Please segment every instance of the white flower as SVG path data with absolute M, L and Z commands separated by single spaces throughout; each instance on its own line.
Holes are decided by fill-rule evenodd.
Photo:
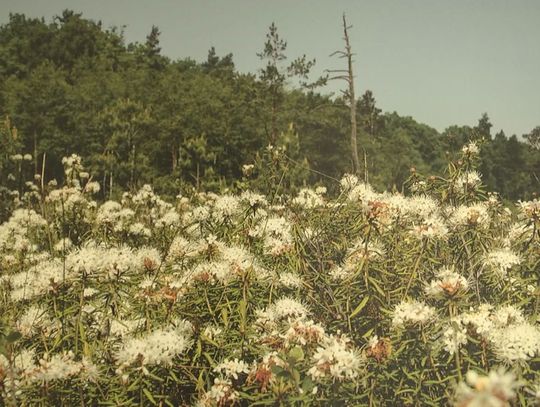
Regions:
M 493 330 L 495 325 L 491 317 L 492 306 L 488 304 L 481 304 L 478 308 L 462 315 L 461 320 L 464 325 L 471 325 L 474 332 L 478 335 L 485 337 Z
M 115 358 L 120 368 L 120 372 L 124 368 L 134 364 L 143 365 L 170 365 L 174 358 L 186 351 L 191 345 L 191 341 L 184 327 L 180 328 L 174 327 L 168 327 L 168 328 L 156 330 L 140 338 L 129 338 L 124 342 L 122 347 L 116 353 Z
M 462 152 L 466 155 L 474 155 L 478 154 L 479 150 L 479 148 L 476 142 L 471 142 L 462 147 Z
M 176 211 L 172 210 L 171 210 L 167 212 L 164 215 L 156 221 L 155 226 L 158 228 L 173 227 L 180 224 L 181 220 L 180 221 L 180 216 Z
M 255 166 L 253 165 L 255 164 L 244 164 L 242 167 L 242 172 L 244 176 L 250 176 L 253 171 Z
M 475 171 L 470 171 L 460 175 L 455 181 L 455 188 L 458 192 L 462 192 L 474 190 L 478 188 L 481 184 L 481 177 L 479 173 Z
M 466 278 L 456 272 L 451 268 L 442 268 L 437 274 L 437 280 L 432 281 L 425 289 L 426 294 L 437 297 L 438 296 L 452 296 L 456 294 L 465 292 L 469 289 L 469 284 Z
M 74 361 L 74 355 L 71 351 L 66 353 L 51 355 L 45 354 L 43 358 L 39 360 L 39 366 L 32 374 L 30 378 L 31 381 L 42 381 L 46 382 L 54 380 L 60 380 L 68 378 L 68 377 L 77 375 L 81 369 L 81 364 Z
M 238 214 L 241 208 L 240 207 L 239 199 L 237 197 L 230 195 L 220 195 L 216 200 L 214 204 L 212 215 L 216 221 L 221 222 L 234 216 Z
M 535 199 L 531 201 L 519 201 L 518 203 L 520 208 L 522 212 L 522 217 L 527 219 L 540 220 L 540 200 Z
M 51 334 L 57 327 L 57 322 L 52 320 L 48 314 L 47 310 L 43 306 L 33 305 L 27 309 L 23 315 L 19 319 L 16 324 L 18 331 L 24 336 L 30 336 L 34 334 L 42 332 L 47 335 Z
M 345 174 L 340 181 L 340 183 L 342 190 L 346 192 L 351 190 L 351 189 L 359 184 L 359 180 L 358 179 L 355 175 L 349 174 Z
M 268 203 L 266 199 L 263 195 L 255 193 L 249 190 L 243 191 L 240 197 L 241 201 L 247 203 L 251 208 L 258 207 L 264 207 L 268 205 Z
M 508 305 L 499 307 L 496 311 L 492 313 L 491 318 L 495 325 L 502 328 L 507 327 L 510 325 L 519 324 L 525 323 L 526 321 L 521 310 L 513 305 Z
M 456 353 L 461 346 L 467 344 L 467 333 L 466 328 L 461 322 L 460 318 L 455 318 L 450 321 L 450 325 L 443 331 L 443 338 L 444 348 L 448 353 L 452 354 Z
M 145 277 L 139 284 L 139 288 L 144 289 L 142 290 L 152 289 L 156 287 L 156 282 L 155 284 L 154 278 L 150 277 Z
M 196 404 L 196 407 L 204 407 L 223 406 L 232 405 L 239 396 L 239 393 L 233 389 L 231 381 L 218 378 L 216 378 L 213 385 L 210 390 L 201 397 Z
M 306 307 L 300 302 L 291 298 L 284 297 L 274 302 L 272 309 L 276 317 L 280 319 L 288 317 L 305 317 L 308 313 Z
M 151 235 L 151 230 L 148 228 L 143 224 L 139 222 L 136 222 L 129 227 L 129 231 L 132 235 L 139 236 L 143 236 L 150 237 Z
M 190 252 L 193 252 L 193 244 L 191 243 L 185 238 L 181 236 L 176 236 L 173 240 L 169 248 L 167 259 L 171 261 L 177 260 L 182 258 L 190 254 Z
M 292 204 L 300 206 L 306 209 L 311 209 L 317 207 L 324 206 L 324 201 L 321 195 L 311 189 L 307 188 L 302 188 L 299 192 L 297 196 L 292 200 Z
M 350 272 L 351 271 L 342 266 L 334 266 L 329 272 L 329 276 L 334 280 L 344 280 L 351 276 Z
M 395 327 L 402 327 L 406 325 L 426 324 L 435 318 L 436 314 L 435 309 L 419 301 L 403 301 L 398 305 L 397 305 L 393 313 L 392 325 Z
M 100 186 L 99 182 L 95 181 L 91 181 L 93 182 L 88 182 L 85 187 L 85 191 L 91 194 L 95 194 L 99 192 L 100 190 Z
M 69 236 L 58 241 L 54 247 L 55 251 L 62 252 L 65 250 L 67 251 L 68 250 L 73 246 L 71 239 L 69 239 Z
M 418 224 L 413 227 L 412 234 L 419 239 L 445 239 L 448 233 L 448 229 L 445 224 L 443 220 L 438 216 L 432 216 L 423 220 L 422 223 Z
M 83 297 L 85 298 L 89 298 L 99 293 L 99 290 L 96 289 L 91 287 L 85 287 L 83 291 Z
M 214 325 L 209 325 L 208 327 L 207 325 L 203 331 L 203 336 L 204 336 L 210 340 L 214 340 L 223 332 L 222 328 L 219 327 Z
M 323 195 L 327 193 L 327 188 L 324 186 L 319 186 L 315 188 L 315 193 L 319 195 Z
M 299 320 L 292 322 L 289 328 L 283 337 L 285 341 L 285 345 L 288 346 L 291 344 L 297 344 L 305 346 L 305 345 L 313 343 L 319 343 L 327 338 L 324 328 L 320 325 L 311 320 L 306 321 Z
M 303 286 L 303 282 L 301 278 L 297 275 L 291 272 L 286 272 L 279 275 L 279 283 L 283 286 L 289 288 L 299 288 Z
M 525 361 L 536 356 L 540 350 L 540 330 L 536 327 L 528 323 L 522 323 L 515 325 L 511 325 L 507 327 L 495 329 L 490 333 L 489 338 L 493 346 L 495 355 L 502 361 L 510 363 L 518 361 Z
M 507 275 L 509 269 L 515 265 L 519 265 L 521 262 L 521 258 L 509 249 L 504 247 L 503 249 L 499 249 L 493 250 L 486 255 L 484 261 L 486 266 L 493 270 L 494 273 L 501 277 L 503 277 Z
M 487 376 L 482 376 L 473 370 L 466 373 L 466 382 L 459 383 L 455 397 L 455 406 L 488 407 L 508 407 L 516 395 L 516 390 L 520 385 L 513 374 L 505 372 L 503 369 L 491 370 Z
M 245 373 L 249 373 L 250 369 L 249 364 L 236 358 L 233 360 L 226 359 L 215 367 L 213 371 L 218 373 L 222 373 L 228 378 L 234 378 L 236 381 L 238 378 L 238 374 Z
M 350 345 L 348 338 L 344 337 L 331 336 L 327 338 L 322 346 L 318 347 L 312 358 L 314 365 L 307 371 L 314 381 L 322 381 L 327 378 L 333 381 L 338 380 L 351 380 L 356 378 L 359 374 L 362 362 L 359 352 Z
M 277 322 L 284 321 L 302 319 L 308 315 L 308 311 L 304 305 L 300 302 L 291 298 L 286 297 L 282 297 L 265 309 L 256 311 L 257 319 L 255 324 L 259 326 L 274 326 Z
M 485 228 L 489 226 L 490 218 L 486 205 L 481 203 L 468 206 L 463 205 L 456 208 L 450 208 L 449 224 L 455 227 L 478 227 Z

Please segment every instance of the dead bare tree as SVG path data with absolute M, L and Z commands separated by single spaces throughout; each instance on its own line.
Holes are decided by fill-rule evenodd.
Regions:
M 337 74 L 334 76 L 329 78 L 330 80 L 337 79 L 345 80 L 348 84 L 348 89 L 342 92 L 349 104 L 351 129 L 350 136 L 350 141 L 353 169 L 353 173 L 359 175 L 360 173 L 360 167 L 358 155 L 357 136 L 356 107 L 356 103 L 354 87 L 353 62 L 353 55 L 349 38 L 348 31 L 352 26 L 347 25 L 345 13 L 343 15 L 343 27 L 345 46 L 345 51 L 338 50 L 331 54 L 331 56 L 337 55 L 341 58 L 346 58 L 348 69 L 328 70 L 326 71 L 332 74 Z

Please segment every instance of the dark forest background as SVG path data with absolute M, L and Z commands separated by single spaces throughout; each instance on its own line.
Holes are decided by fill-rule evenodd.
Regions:
M 108 29 L 71 11 L 65 11 L 51 22 L 11 13 L 8 23 L 0 26 L 0 112 L 5 119 L 0 135 L 0 185 L 8 185 L 14 178 L 9 176 L 17 165 L 11 158 L 14 154 L 32 154 L 32 160 L 22 161 L 28 173 L 41 173 L 44 167 L 46 180 L 62 178 L 62 157 L 74 153 L 79 154 L 95 180 L 101 183 L 104 198 L 116 191 L 151 183 L 158 192 L 173 196 L 183 187 L 204 185 L 206 189 L 234 188 L 242 185 L 244 164 L 263 163 L 269 143 L 281 148 L 290 164 L 289 185 L 323 184 L 351 170 L 349 142 L 350 119 L 344 96 L 321 95 L 317 84 L 307 80 L 312 61 L 287 55 L 286 43 L 279 39 L 276 27 L 271 28 L 267 44 L 261 44 L 261 70 L 255 74 L 237 72 L 232 54 L 219 55 L 212 47 L 205 62 L 199 63 L 191 59 L 171 60 L 161 53 L 158 28 L 152 26 L 145 43 L 126 44 L 120 29 Z M 490 119 L 485 112 L 470 126 L 451 126 L 442 132 L 397 113 L 383 113 L 376 103 L 376 96 L 368 90 L 357 99 L 358 142 L 364 177 L 378 189 L 401 189 L 412 167 L 422 174 L 443 174 L 448 160 L 456 157 L 465 143 L 473 139 L 481 145 L 479 171 L 488 187 L 509 199 L 529 198 L 540 186 L 539 127 L 524 135 L 492 134 Z M 339 47 L 339 32 L 335 40 Z

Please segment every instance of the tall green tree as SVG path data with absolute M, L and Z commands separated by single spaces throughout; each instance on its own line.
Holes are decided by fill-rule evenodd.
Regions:
M 268 123 L 266 129 L 270 143 L 274 144 L 278 136 L 278 131 L 281 109 L 285 96 L 287 81 L 293 78 L 297 79 L 301 87 L 305 89 L 313 89 L 325 83 L 327 78 L 321 77 L 313 82 L 309 82 L 309 75 L 312 68 L 315 64 L 315 59 L 310 60 L 304 55 L 296 59 L 289 64 L 285 66 L 287 43 L 279 35 L 275 23 L 272 23 L 266 36 L 266 41 L 264 45 L 263 51 L 257 54 L 260 59 L 266 62 L 266 66 L 259 71 L 259 78 L 264 87 L 263 99 L 268 100 L 269 104 L 269 119 L 270 125 L 268 130 Z

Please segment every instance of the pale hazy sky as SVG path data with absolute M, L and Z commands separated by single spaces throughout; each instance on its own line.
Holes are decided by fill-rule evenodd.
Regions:
M 280 34 L 288 43 L 287 55 L 292 59 L 303 54 L 317 59 L 316 72 L 343 67 L 343 61 L 328 55 L 343 46 L 341 16 L 344 11 L 353 27 L 350 34 L 353 50 L 356 54 L 355 68 L 357 95 L 371 88 L 382 111 L 396 111 L 441 130 L 452 124 L 474 125 L 483 112 L 488 113 L 496 131 L 503 129 L 507 135 L 521 135 L 540 125 L 540 0 L 394 0 L 365 1 L 357 0 L 213 0 L 152 0 L 0 0 L 0 23 L 8 22 L 8 12 L 22 12 L 29 16 L 50 18 L 66 8 L 82 13 L 85 17 L 102 21 L 105 26 L 125 26 L 125 37 L 128 42 L 143 42 L 153 24 L 160 28 L 162 53 L 174 59 L 190 57 L 198 61 L 205 60 L 210 47 L 215 45 L 218 56 L 233 52 L 235 65 L 242 72 L 255 72 L 262 65 L 256 54 L 262 49 L 268 27 L 274 20 Z M 334 81 L 324 92 L 336 92 L 345 85 Z

